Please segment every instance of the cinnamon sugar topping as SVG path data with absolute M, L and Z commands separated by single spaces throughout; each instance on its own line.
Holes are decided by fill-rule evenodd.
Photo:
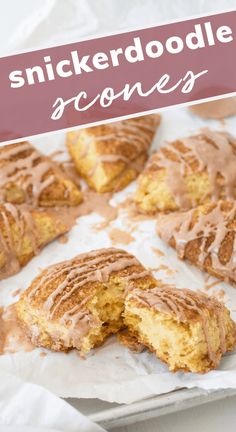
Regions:
M 157 115 L 150 115 L 143 118 L 124 120 L 98 127 L 99 129 L 99 134 L 93 135 L 92 142 L 106 142 L 113 141 L 125 144 L 127 156 L 123 154 L 120 154 L 118 150 L 108 154 L 102 154 L 98 156 L 95 164 L 88 174 L 88 176 L 92 177 L 100 163 L 106 162 L 107 163 L 112 163 L 120 161 L 124 162 L 127 165 L 131 165 L 136 171 L 140 172 L 143 167 L 143 164 L 137 164 L 132 161 L 132 156 L 130 159 L 128 147 L 135 155 L 135 160 L 140 155 L 146 153 L 150 145 L 150 137 L 152 138 L 160 121 L 160 117 Z M 90 139 L 87 142 L 86 148 L 80 156 L 81 158 L 85 158 L 88 154 L 90 147 Z M 80 134 L 80 130 L 78 133 L 72 137 L 72 144 L 76 144 Z M 86 129 L 87 134 L 91 131 L 92 135 L 96 127 Z
M 158 233 L 164 240 L 171 244 L 174 239 L 174 245 L 181 260 L 185 257 L 186 248 L 191 241 L 199 239 L 199 245 L 198 249 L 197 262 L 200 268 L 204 269 L 204 264 L 209 256 L 211 259 L 211 265 L 214 270 L 227 280 L 236 280 L 236 238 L 235 234 L 236 202 L 224 201 L 220 201 L 209 205 L 205 208 L 193 209 L 186 212 L 178 213 L 174 213 L 170 215 L 162 216 L 158 219 Z
M 50 293 L 50 289 L 43 304 L 43 308 L 48 317 L 52 319 L 58 311 L 63 308 L 63 313 L 61 317 L 61 322 L 70 320 L 75 326 L 78 321 L 84 321 L 86 326 L 86 321 L 91 318 L 84 309 L 84 307 L 92 295 L 90 289 L 88 292 L 84 291 L 84 299 L 68 310 L 64 311 L 63 305 L 68 302 L 74 293 L 86 288 L 89 283 L 107 283 L 112 273 L 122 271 L 137 266 L 138 268 L 131 273 L 123 276 L 126 280 L 131 282 L 137 279 L 151 274 L 147 271 L 143 271 L 143 268 L 135 257 L 122 250 L 110 248 L 98 250 L 83 254 L 73 259 L 50 267 L 36 280 L 28 294 L 29 301 L 34 301 L 41 292 L 47 293 L 48 287 L 55 287 Z
M 14 144 L 5 146 L 0 149 L 0 199 L 4 201 L 5 199 L 5 187 L 10 184 L 18 183 L 24 194 L 24 202 L 28 202 L 36 206 L 38 205 L 42 193 L 51 185 L 56 181 L 56 175 L 64 176 L 59 167 L 48 158 L 44 156 L 28 142 Z
M 219 200 L 223 191 L 224 197 L 231 198 L 235 197 L 236 177 L 236 140 L 229 133 L 223 132 L 214 132 L 208 129 L 204 129 L 200 134 L 174 142 L 164 147 L 152 157 L 147 167 L 147 171 L 154 174 L 156 169 L 163 169 L 167 170 L 167 181 L 171 192 L 180 208 L 185 209 L 195 206 L 197 203 L 190 199 L 186 184 L 184 177 L 192 174 L 205 172 L 208 174 L 211 190 L 211 195 L 214 200 Z
M 8 203 L 0 205 L 0 221 L 2 227 L 0 231 L 0 250 L 4 260 L 5 264 L 0 273 L 0 279 L 4 278 L 19 271 L 20 269 L 19 257 L 25 234 L 29 237 L 33 250 L 34 255 L 37 255 L 39 251 L 34 222 L 31 212 L 22 208 L 20 209 Z M 18 232 L 18 236 L 14 236 L 14 232 L 11 228 L 11 224 L 14 224 L 15 228 Z

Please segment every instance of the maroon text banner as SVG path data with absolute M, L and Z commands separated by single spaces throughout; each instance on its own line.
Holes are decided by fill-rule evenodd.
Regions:
M 0 142 L 12 141 L 47 132 L 101 122 L 109 119 L 157 110 L 166 107 L 236 92 L 235 54 L 236 50 L 236 11 L 223 13 L 116 35 L 0 58 Z

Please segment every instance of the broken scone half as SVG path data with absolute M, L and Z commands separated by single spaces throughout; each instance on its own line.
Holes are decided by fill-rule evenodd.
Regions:
M 226 201 L 222 200 L 215 203 L 210 203 L 185 212 L 176 212 L 164 215 L 159 215 L 157 222 L 157 232 L 159 236 L 171 246 L 177 250 L 179 258 L 188 260 L 202 270 L 204 270 L 217 277 L 227 282 L 236 283 L 236 266 L 235 262 L 236 250 L 236 201 Z
M 201 133 L 168 144 L 152 155 L 146 167 L 139 177 L 138 186 L 135 196 L 135 201 L 140 211 L 152 214 L 159 211 L 166 211 L 185 210 L 205 203 L 211 200 L 226 199 L 230 199 L 236 197 L 236 140 L 229 133 L 212 131 L 208 129 L 204 129 Z
M 143 344 L 155 353 L 157 357 L 167 364 L 171 371 L 183 370 L 199 373 L 204 373 L 217 367 L 224 353 L 234 349 L 236 342 L 235 324 L 230 317 L 230 313 L 225 306 L 214 298 L 185 289 L 178 289 L 164 286 L 143 291 L 139 289 L 132 290 L 126 298 L 125 313 L 125 323 L 128 327 L 131 334 L 138 339 L 139 343 Z
M 14 204 L 19 204 L 26 203 L 35 207 L 76 206 L 82 201 L 82 195 L 79 189 L 67 176 L 57 164 L 52 161 L 49 157 L 43 155 L 28 142 L 21 142 L 16 144 L 6 145 L 0 148 L 0 197 L 1 201 L 8 202 Z
M 89 186 L 99 192 L 111 192 L 123 189 L 127 185 L 136 178 L 143 168 L 147 158 L 149 149 L 158 126 L 160 122 L 160 117 L 158 114 L 145 116 L 97 126 L 83 129 L 78 131 L 72 131 L 67 134 L 67 146 L 71 156 L 75 163 L 76 168 L 79 174 L 85 179 Z
M 32 258 L 39 253 L 42 247 L 70 229 L 69 224 L 61 218 L 59 214 L 55 212 L 47 210 L 39 210 L 31 208 L 26 208 L 18 207 L 9 203 L 0 204 L 0 280 L 16 273 Z
M 54 265 L 45 270 L 33 281 L 31 285 L 22 295 L 16 306 L 17 313 L 33 344 L 59 351 L 66 351 L 72 348 L 77 348 L 81 354 L 87 353 L 90 349 L 103 343 L 107 336 L 118 332 L 123 326 L 122 314 L 124 310 L 124 299 L 126 291 L 133 288 L 133 284 L 142 289 L 148 288 L 156 285 L 156 281 L 151 275 L 139 262 L 136 258 L 123 250 L 110 248 L 92 251 L 78 256 L 71 260 Z

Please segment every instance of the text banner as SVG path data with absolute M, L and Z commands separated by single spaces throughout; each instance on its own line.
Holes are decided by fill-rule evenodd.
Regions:
M 234 63 L 236 50 L 236 11 L 223 13 L 116 35 L 0 58 L 0 142 L 12 141 L 47 132 L 100 122 L 110 119 L 142 113 L 167 107 L 236 92 L 236 76 Z

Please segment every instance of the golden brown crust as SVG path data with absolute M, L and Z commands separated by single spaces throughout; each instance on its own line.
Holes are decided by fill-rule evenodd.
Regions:
M 149 213 L 154 213 L 158 211 L 166 211 L 185 210 L 208 202 L 213 199 L 216 200 L 220 198 L 234 198 L 236 189 L 236 174 L 235 170 L 236 158 L 236 140 L 229 134 L 225 132 L 215 132 L 205 128 L 200 134 L 181 139 L 164 146 L 157 152 L 152 155 L 146 167 L 140 177 L 137 191 L 135 197 L 136 204 L 141 211 Z
M 204 373 L 217 367 L 223 354 L 227 351 L 234 350 L 236 343 L 236 331 L 235 324 L 230 317 L 230 313 L 225 306 L 214 298 L 209 297 L 202 293 L 197 293 L 190 290 L 177 289 L 166 287 L 161 287 L 142 291 L 138 289 L 131 291 L 126 298 L 125 313 L 125 322 L 131 334 L 152 351 L 174 371 L 180 370 Z
M 97 288 L 101 283 L 105 283 L 109 279 L 111 275 L 124 279 L 130 279 L 130 283 L 135 275 L 140 276 L 140 279 L 144 281 L 150 279 L 150 273 L 144 269 L 135 257 L 122 250 L 112 248 L 102 249 L 79 255 L 73 259 L 52 266 L 42 272 L 32 283 L 23 296 L 33 306 L 40 309 L 44 307 L 46 300 L 50 309 L 50 296 L 54 294 L 57 288 L 57 295 L 53 300 L 53 306 L 55 309 L 56 301 L 59 305 L 53 315 L 55 319 L 59 319 L 69 310 L 83 301 L 88 300 L 93 293 L 96 292 Z M 70 295 L 65 298 L 65 293 L 70 291 Z M 77 282 L 78 284 L 77 289 L 73 289 Z M 66 280 L 66 286 L 63 285 Z
M 62 219 L 58 213 L 54 212 L 36 210 L 29 208 L 18 207 L 8 203 L 0 204 L 0 280 L 19 271 L 21 267 L 25 265 L 30 259 L 39 253 L 40 249 L 60 235 L 68 231 L 69 227 Z
M 210 297 L 201 292 L 197 292 L 187 289 L 181 289 L 165 286 L 158 286 L 158 288 L 143 291 L 137 289 L 133 290 L 129 293 L 127 301 L 131 300 L 139 307 L 146 307 L 155 311 L 163 313 L 174 318 L 180 322 L 186 323 L 200 321 L 202 320 L 203 315 L 207 315 L 211 316 L 215 314 L 225 306 L 214 297 Z
M 161 238 L 165 240 L 169 245 L 177 249 L 178 254 L 181 259 L 186 259 L 201 269 L 206 271 L 215 276 L 226 281 L 236 284 L 236 273 L 234 261 L 235 252 L 236 214 L 235 202 L 229 201 L 220 201 L 216 203 L 207 204 L 186 212 L 175 213 L 167 215 L 159 215 L 157 223 L 157 231 Z
M 67 349 L 71 347 L 75 347 L 82 352 L 88 351 L 91 347 L 99 345 L 109 334 L 118 332 L 123 326 L 121 316 L 124 306 L 125 291 L 132 288 L 134 283 L 141 288 L 155 286 L 156 282 L 149 272 L 139 263 L 135 257 L 122 250 L 111 248 L 94 251 L 87 254 L 83 254 L 73 259 L 50 267 L 39 275 L 22 295 L 17 305 L 18 316 L 25 324 L 35 344 L 45 346 L 57 350 Z
M 119 190 L 123 188 L 134 179 L 143 167 L 146 160 L 149 148 L 160 120 L 160 115 L 150 115 L 88 128 L 78 131 L 68 133 L 67 138 L 67 144 L 69 151 L 79 173 L 88 183 L 94 189 L 99 192 L 105 192 Z
M 8 145 L 0 148 L 0 177 L 1 199 L 3 201 L 15 204 L 20 204 L 25 203 L 36 206 L 48 207 L 61 206 L 71 206 L 78 205 L 82 200 L 82 195 L 79 189 L 66 175 L 50 158 L 43 155 L 29 143 L 25 142 Z

